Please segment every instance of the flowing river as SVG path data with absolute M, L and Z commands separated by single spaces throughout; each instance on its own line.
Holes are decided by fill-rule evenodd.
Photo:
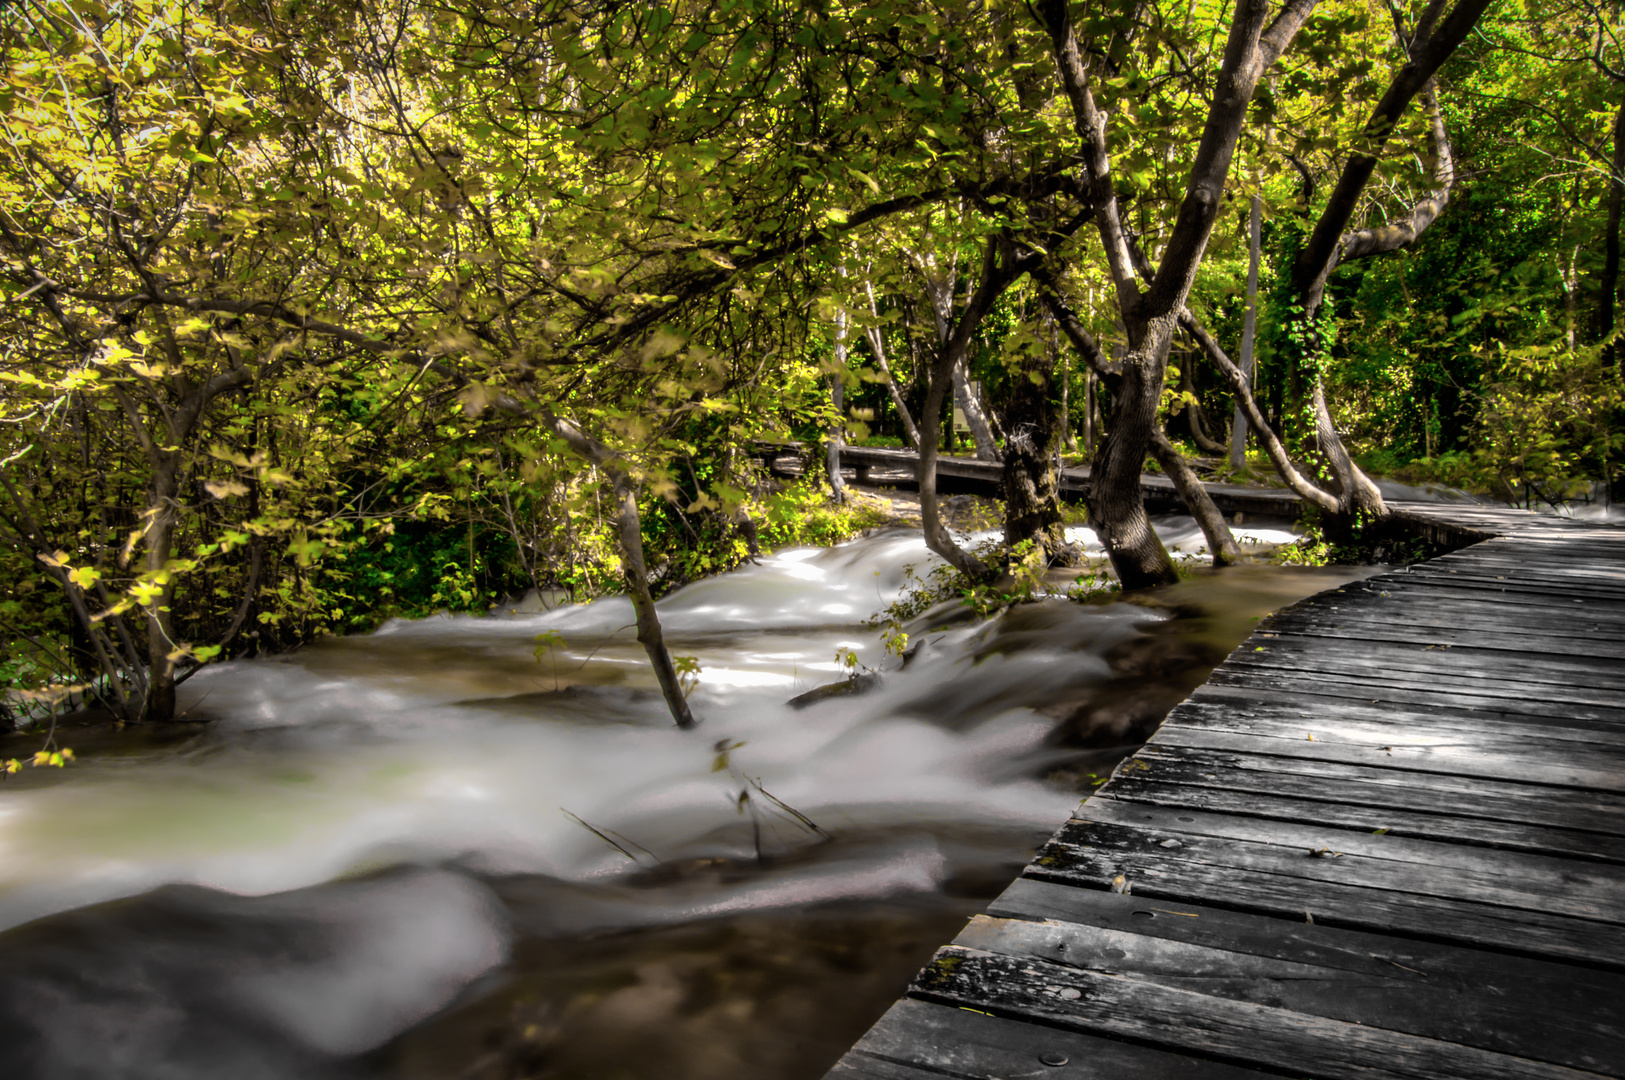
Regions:
M 888 532 L 829 549 L 792 549 L 676 592 L 659 605 L 674 653 L 698 658 L 697 732 L 672 727 L 632 634 L 630 604 L 618 598 L 536 614 L 402 621 L 283 657 L 217 665 L 183 685 L 183 709 L 211 721 L 152 736 L 89 737 L 74 768 L 27 771 L 0 793 L 0 1075 L 21 1078 L 566 1078 L 661 1080 L 818 1077 L 901 991 L 912 973 L 1006 882 L 1094 784 L 1269 611 L 1362 573 L 1253 565 L 1193 577 L 1132 604 L 1041 601 L 977 622 L 939 611 L 908 628 L 916 651 L 904 668 L 864 623 L 932 563 L 916 533 Z M 849 650 L 882 675 L 870 692 L 791 707 L 789 698 L 845 677 L 835 654 Z M 1160 519 L 1159 531 L 1188 552 L 1201 542 L 1187 519 Z M 1282 542 L 1282 531 L 1240 530 L 1242 540 Z M 35 748 L 17 735 L 4 756 Z

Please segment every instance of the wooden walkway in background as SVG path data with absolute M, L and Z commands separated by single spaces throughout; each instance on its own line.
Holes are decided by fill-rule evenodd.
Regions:
M 904 489 L 915 489 L 918 457 L 914 450 L 847 446 L 841 449 L 842 467 L 851 470 L 857 484 L 885 484 Z M 1203 485 L 1222 513 L 1293 519 L 1300 513 L 1300 501 L 1290 490 L 1254 485 L 1207 483 Z M 1002 493 L 1002 464 L 944 454 L 937 461 L 938 490 L 945 494 L 961 492 L 998 496 Z M 1185 508 L 1172 481 L 1165 476 L 1148 474 L 1141 477 L 1141 498 L 1150 512 L 1184 512 Z M 798 476 L 803 443 L 757 443 L 756 455 L 779 475 Z M 1090 470 L 1086 465 L 1063 469 L 1059 478 L 1060 496 L 1067 501 L 1080 501 L 1088 495 Z
M 1022 876 L 921 972 L 902 1000 L 830 1071 L 829 1080 L 1231 1078 L 1260 1075 L 1320 1078 L 1625 1078 L 1625 530 L 1506 511 L 1411 505 L 1405 510 L 1439 528 L 1471 528 L 1496 537 L 1436 559 L 1321 594 L 1270 616 L 1044 846 Z

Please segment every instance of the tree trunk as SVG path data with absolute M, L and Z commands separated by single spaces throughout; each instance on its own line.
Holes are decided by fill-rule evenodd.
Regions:
M 1030 9 L 1050 34 L 1057 70 L 1070 105 L 1093 200 L 1093 213 L 1130 341 L 1106 436 L 1094 461 L 1089 506 L 1092 521 L 1126 589 L 1177 581 L 1171 559 L 1150 527 L 1139 492 L 1140 472 L 1157 426 L 1157 408 L 1175 326 L 1188 297 L 1222 203 L 1226 179 L 1259 76 L 1283 54 L 1312 8 L 1311 0 L 1287 0 L 1271 21 L 1266 0 L 1237 0 L 1206 119 L 1173 229 L 1168 233 L 1159 268 L 1145 291 L 1140 290 L 1128 232 L 1122 222 L 1106 139 L 1106 122 L 1089 85 L 1090 60 L 1080 48 L 1066 0 L 1041 0 Z
M 1097 393 L 1095 372 L 1091 369 L 1085 373 L 1085 397 L 1084 432 L 1082 445 L 1084 453 L 1093 454 L 1096 444 L 1096 435 Z
M 1195 378 L 1194 358 L 1182 360 L 1180 367 L 1181 382 L 1180 387 L 1181 394 L 1189 396 L 1184 405 L 1188 429 L 1194 443 L 1201 451 L 1211 454 L 1224 454 L 1228 448 L 1209 436 Z
M 610 480 L 615 497 L 615 517 L 624 577 L 636 616 L 637 638 L 644 647 L 669 710 L 678 727 L 686 729 L 695 727 L 698 723 L 689 708 L 674 663 L 666 647 L 649 585 L 641 535 L 641 522 L 636 499 L 636 486 L 611 449 L 588 435 L 572 422 L 559 416 L 545 404 L 539 404 L 534 412 L 545 429 L 566 443 L 574 453 L 603 471 Z M 525 406 L 514 403 L 506 407 L 509 411 L 522 412 Z
M 835 370 L 831 375 L 831 402 L 835 415 L 835 422 L 827 432 L 826 451 L 826 470 L 830 483 L 833 497 L 837 503 L 844 503 L 848 498 L 841 472 L 841 452 L 844 445 L 845 421 L 844 396 L 847 355 L 846 339 L 847 325 L 846 312 L 838 310 L 835 316 L 836 329 L 834 347 Z
M 1379 489 L 1353 462 L 1336 430 L 1325 399 L 1323 381 L 1317 373 L 1313 389 L 1313 405 L 1317 441 L 1338 486 L 1339 509 L 1334 527 L 1340 529 L 1351 528 L 1362 519 L 1386 517 L 1387 509 Z
M 1249 260 L 1246 288 L 1243 332 L 1238 360 L 1241 372 L 1251 386 L 1254 382 L 1253 371 L 1256 327 L 1258 282 L 1261 253 L 1261 197 L 1256 194 L 1252 197 L 1249 218 Z M 1248 419 L 1239 397 L 1234 408 L 1229 450 L 1229 458 L 1232 472 L 1240 472 L 1244 470 Z
M 1002 475 L 1005 498 L 1005 542 L 1010 548 L 1030 539 L 1050 565 L 1075 565 L 1078 553 L 1067 543 L 1061 521 L 1057 456 L 1058 428 L 1056 412 L 1049 397 L 1055 362 L 1054 352 L 1034 350 L 1013 373 L 1011 398 L 1006 416 L 1007 437 Z
M 1316 438 L 1338 487 L 1339 508 L 1331 524 L 1340 530 L 1352 527 L 1359 519 L 1386 516 L 1387 509 L 1376 486 L 1355 466 L 1333 424 L 1327 405 L 1320 364 L 1326 345 L 1320 339 L 1320 310 L 1328 277 L 1344 261 L 1396 251 L 1413 243 L 1447 207 L 1454 178 L 1452 150 L 1437 99 L 1434 75 L 1476 25 L 1490 0 L 1458 0 L 1446 15 L 1445 0 L 1430 0 L 1409 42 L 1402 39 L 1409 61 L 1397 72 L 1364 126 L 1361 150 L 1348 158 L 1336 185 L 1293 266 L 1291 282 L 1298 301 L 1298 339 L 1305 343 L 1305 356 L 1311 361 L 1314 383 L 1311 389 Z M 1379 226 L 1347 230 L 1384 147 L 1413 98 L 1420 96 L 1427 118 L 1435 188 L 1416 203 L 1408 215 Z
M 953 383 L 956 403 L 964 415 L 975 446 L 975 455 L 978 460 L 996 462 L 1001 460 L 997 442 L 987 415 L 970 382 L 967 371 L 967 356 L 962 355 L 954 368 Z
M 1141 588 L 1177 581 L 1178 574 L 1169 555 L 1149 524 L 1140 490 L 1141 467 L 1156 429 L 1156 413 L 1161 390 L 1162 367 L 1146 361 L 1146 353 L 1138 350 L 1116 361 L 1108 360 L 1090 334 L 1075 319 L 1059 293 L 1053 275 L 1039 271 L 1040 298 L 1089 368 L 1110 384 L 1113 395 L 1112 419 L 1093 461 L 1087 504 L 1092 525 L 1103 543 L 1124 588 Z M 1138 457 L 1131 436 L 1140 435 Z M 1161 354 L 1165 359 L 1168 345 L 1164 341 Z M 1164 333 L 1159 323 L 1149 328 Z
M 1152 453 L 1165 473 L 1172 479 L 1179 494 L 1204 534 L 1214 567 L 1234 565 L 1241 560 L 1242 554 L 1223 516 L 1190 465 L 1161 431 L 1153 435 Z
M 1000 460 L 995 438 L 985 413 L 969 386 L 966 366 L 969 352 L 969 340 L 958 346 L 951 374 L 954 401 L 964 415 L 976 447 L 976 458 L 992 462 Z M 934 314 L 939 358 L 948 350 L 955 331 L 953 292 L 955 275 L 944 278 L 934 275 L 935 262 L 927 261 L 924 275 L 927 293 Z M 959 326 L 964 324 L 967 315 L 961 315 Z M 967 301 L 967 310 L 974 295 L 974 291 Z M 978 324 L 982 316 L 978 315 L 972 325 Z M 953 426 L 950 420 L 948 431 L 952 432 Z
M 173 630 L 172 605 L 176 584 L 172 576 L 144 611 L 147 633 L 148 684 L 143 719 L 151 721 L 173 720 L 176 707 L 175 665 L 171 655 L 176 646 Z M 176 471 L 178 463 L 171 458 L 155 471 L 149 517 L 145 532 L 146 555 L 145 568 L 148 576 L 155 581 L 160 579 L 169 561 L 177 492 Z
M 918 448 L 920 444 L 919 432 L 905 399 L 888 364 L 883 337 L 878 327 L 869 327 L 866 331 L 866 336 L 880 372 L 885 377 L 888 393 L 898 414 L 905 441 L 910 446 Z M 865 286 L 871 313 L 878 319 L 878 310 L 872 284 L 866 280 Z
M 669 710 L 678 727 L 688 730 L 698 725 L 687 703 L 675 665 L 665 644 L 654 601 L 649 587 L 641 537 L 641 524 L 634 485 L 624 472 L 612 470 L 611 475 L 616 501 L 617 538 L 623 564 L 623 576 L 635 611 L 637 639 L 644 647 Z
M 931 370 L 922 418 L 917 473 L 924 536 L 927 547 L 971 579 L 985 579 L 991 570 L 973 555 L 958 546 L 941 521 L 936 485 L 936 468 L 941 419 L 954 378 L 954 371 L 962 366 L 975 331 L 999 295 L 1024 273 L 1031 263 L 1022 263 L 1009 236 L 995 235 L 987 238 L 980 278 L 956 324 L 943 321 L 943 305 L 935 303 L 939 291 L 931 291 L 939 321 L 939 331 L 946 325 L 948 331 Z
M 1178 573 L 1165 547 L 1152 529 L 1143 504 L 1140 486 L 1143 467 L 1157 423 L 1157 410 L 1163 385 L 1163 366 L 1168 344 L 1146 341 L 1124 359 L 1122 375 L 1114 388 L 1114 405 L 1108 429 L 1093 462 L 1088 505 L 1091 523 L 1107 552 L 1124 589 L 1146 588 L 1178 581 Z M 1157 328 L 1165 340 L 1168 330 Z
M 1599 282 L 1598 337 L 1606 340 L 1615 330 L 1617 297 L 1620 275 L 1621 249 L 1620 233 L 1622 213 L 1625 209 L 1625 99 L 1622 99 L 1612 130 L 1613 141 L 1606 228 L 1604 238 L 1604 263 Z M 1611 342 L 1605 346 L 1605 358 L 1619 367 L 1621 377 L 1625 379 L 1625 350 L 1620 349 L 1617 343 Z
M 1291 490 L 1301 498 L 1328 513 L 1337 513 L 1338 498 L 1317 488 L 1297 471 L 1279 437 L 1268 424 L 1253 395 L 1248 381 L 1215 340 L 1187 309 L 1180 316 L 1180 324 L 1198 343 L 1224 376 L 1244 409 L 1254 435 L 1262 444 L 1279 474 Z

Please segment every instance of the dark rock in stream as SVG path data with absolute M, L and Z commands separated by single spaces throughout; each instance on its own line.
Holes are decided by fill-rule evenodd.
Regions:
M 830 699 L 860 696 L 879 686 L 882 677 L 876 672 L 868 672 L 818 687 L 790 699 L 787 703 L 792 708 L 801 709 Z

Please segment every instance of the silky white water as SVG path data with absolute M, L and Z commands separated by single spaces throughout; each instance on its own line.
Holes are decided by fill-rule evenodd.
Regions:
M 632 632 L 630 605 L 616 598 L 535 615 L 398 622 L 285 657 L 217 665 L 183 685 L 182 709 L 213 718 L 205 733 L 171 749 L 88 759 L 50 782 L 0 791 L 0 928 L 127 896 L 141 899 L 46 920 L 9 935 L 0 960 L 0 1003 L 22 1027 L 0 1026 L 17 1062 L 63 1062 L 87 1031 L 124 1047 L 109 1074 L 199 1076 L 253 1060 L 253 1075 L 309 1075 L 382 1044 L 511 964 L 514 941 L 688 924 L 696 920 L 937 893 L 963 875 L 1015 867 L 1076 805 L 1077 793 L 1040 778 L 1076 753 L 1053 744 L 1057 715 L 1117 679 L 1107 658 L 1170 618 L 1165 610 L 1122 603 L 1091 607 L 1055 600 L 994 621 L 912 632 L 918 650 L 904 669 L 864 622 L 901 594 L 909 565 L 924 573 L 933 563 L 917 535 L 887 533 L 830 549 L 792 549 L 678 591 L 659 605 L 671 648 L 701 666 L 690 701 L 702 727 L 687 733 L 672 727 Z M 788 698 L 844 677 L 837 650 L 884 674 L 876 690 L 793 709 Z M 65 983 L 62 933 L 78 963 L 131 973 L 82 993 Z M 1191 552 L 1200 540 L 1188 522 L 1161 524 L 1168 541 Z M 219 1043 L 211 1052 L 175 1049 L 203 1028 Z M 1295 597 L 1324 586 L 1311 576 L 1284 588 Z M 326 943 L 307 956 L 296 944 L 315 935 Z M 1250 538 L 1279 543 L 1290 535 L 1262 530 Z M 199 981 L 217 988 L 190 1006 Z

